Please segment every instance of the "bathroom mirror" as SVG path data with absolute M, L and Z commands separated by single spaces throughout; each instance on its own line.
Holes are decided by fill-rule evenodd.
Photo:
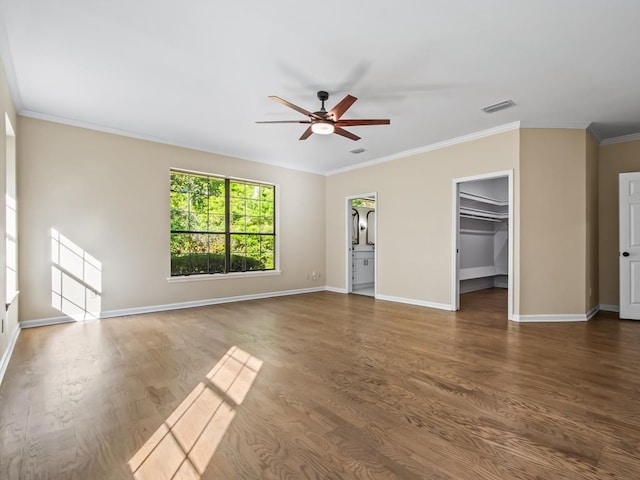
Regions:
M 366 221 L 367 221 L 366 242 L 369 245 L 375 245 L 375 211 L 371 211 L 367 212 Z
M 359 236 L 359 215 L 358 211 L 354 208 L 352 208 L 352 244 L 354 245 L 358 245 L 360 241 Z

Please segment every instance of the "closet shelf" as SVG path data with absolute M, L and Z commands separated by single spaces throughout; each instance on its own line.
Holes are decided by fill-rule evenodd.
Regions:
M 460 206 L 459 211 L 461 217 L 470 218 L 474 218 L 498 222 L 504 220 L 508 219 L 508 212 L 497 212 L 472 208 L 468 207 Z
M 508 206 L 509 202 L 505 200 L 499 200 L 471 193 L 464 192 L 460 192 L 460 198 L 463 198 L 475 201 L 493 205 L 502 206 Z
M 491 230 L 469 229 L 461 228 L 459 229 L 460 234 L 479 235 L 495 236 L 495 232 L 493 229 Z
M 482 266 L 480 267 L 460 268 L 459 273 L 459 280 L 467 280 L 479 278 L 508 275 L 508 272 L 506 266 Z

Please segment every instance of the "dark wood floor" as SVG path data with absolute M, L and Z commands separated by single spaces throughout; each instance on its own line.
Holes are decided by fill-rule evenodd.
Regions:
M 462 312 L 452 313 L 375 300 L 369 297 L 326 292 L 32 329 L 22 331 L 0 391 L 0 479 L 72 479 L 87 480 L 147 478 L 240 479 L 638 479 L 640 470 L 640 322 L 620 321 L 611 314 L 601 314 L 587 323 L 555 324 L 517 324 L 506 321 L 505 291 L 493 290 L 465 295 Z

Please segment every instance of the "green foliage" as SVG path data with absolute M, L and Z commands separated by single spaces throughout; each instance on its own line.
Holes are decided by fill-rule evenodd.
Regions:
M 225 254 L 189 253 L 187 254 L 171 255 L 171 276 L 181 275 L 202 274 L 225 273 Z M 258 259 L 236 255 L 232 255 L 231 260 L 231 272 L 262 270 L 266 269 L 265 264 Z
M 352 207 L 360 207 L 371 208 L 375 208 L 375 200 L 367 199 L 353 199 L 352 202 Z
M 180 172 L 171 172 L 171 190 L 170 207 L 172 275 L 184 275 L 194 273 L 219 273 L 227 271 L 264 270 L 275 268 L 274 247 L 275 223 L 275 190 L 273 186 L 224 179 Z M 229 215 L 231 265 L 225 270 L 225 218 Z M 229 189 L 229 212 L 226 211 L 225 196 L 227 185 Z

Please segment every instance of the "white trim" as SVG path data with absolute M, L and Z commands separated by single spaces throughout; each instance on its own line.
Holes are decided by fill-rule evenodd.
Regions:
M 484 290 L 490 288 L 494 288 L 495 284 L 494 278 L 490 277 L 486 277 L 482 278 L 475 278 L 470 280 L 477 280 L 474 282 L 466 282 L 460 286 L 460 294 L 470 293 L 476 291 Z
M 7 368 L 20 332 L 22 327 L 18 324 L 13 333 L 10 340 L 4 353 L 0 359 L 0 386 L 2 383 L 2 381 Z
M 623 143 L 631 141 L 640 140 L 640 132 L 631 134 L 615 137 L 605 139 L 600 142 L 600 145 L 603 146 L 620 143 Z
M 594 123 L 592 123 L 587 127 L 587 131 L 591 136 L 592 138 L 599 146 L 603 140 L 600 136 L 596 130 L 594 126 Z
M 524 323 L 545 322 L 586 322 L 588 319 L 586 314 L 544 314 L 542 315 L 514 315 L 512 320 L 518 322 Z
M 343 294 L 347 294 L 348 292 L 346 288 L 340 288 L 336 287 L 326 286 L 325 289 L 326 291 Z
M 169 304 L 138 307 L 100 312 L 100 319 L 174 310 L 228 303 L 284 296 L 301 294 L 325 291 L 325 286 L 291 290 L 225 297 Z M 55 317 L 24 321 L 20 323 L 22 328 L 30 328 L 65 323 L 71 323 L 76 321 L 66 316 L 64 317 Z
M 599 310 L 608 312 L 612 312 L 619 313 L 620 310 L 619 305 L 604 304 L 600 304 L 599 306 Z
M 514 234 L 514 169 L 507 170 L 499 171 L 452 179 L 452 239 L 451 262 L 452 273 L 451 278 L 451 304 L 454 311 L 459 310 L 460 294 L 459 278 L 460 274 L 459 269 L 459 202 L 459 184 L 465 182 L 507 177 L 508 181 L 508 283 L 508 305 L 507 316 L 509 320 L 514 320 L 516 316 L 514 309 L 514 247 L 515 243 Z
M 414 149 L 404 151 L 376 159 L 329 171 L 324 174 L 326 176 L 342 173 L 383 163 L 420 154 L 427 152 L 444 148 L 474 140 L 518 129 L 520 128 L 520 122 L 513 122 L 507 124 L 457 137 L 450 139 L 438 142 Z
M 44 326 L 48 326 L 67 323 L 73 323 L 79 321 L 67 316 L 59 316 L 57 317 L 51 317 L 31 320 L 21 321 L 20 325 L 22 329 L 29 328 L 35 328 Z
M 235 278 L 252 277 L 277 276 L 283 273 L 279 270 L 270 270 L 268 271 L 236 272 L 223 274 L 199 274 L 179 276 L 170 277 L 166 278 L 168 283 L 178 283 L 202 281 L 217 280 L 222 280 Z
M 453 306 L 450 304 L 440 303 L 427 301 L 408 298 L 385 295 L 380 294 L 376 294 L 375 297 L 376 300 L 381 300 L 413 305 L 430 308 L 449 311 L 453 311 Z
M 598 313 L 600 309 L 600 305 L 596 305 L 589 310 L 586 315 L 586 319 L 588 320 L 590 319 Z
M 587 130 L 592 122 L 568 122 L 556 121 L 558 122 L 550 121 L 547 122 L 543 121 L 524 121 L 520 123 L 520 128 L 523 129 L 529 128 L 534 129 L 574 129 Z
M 451 260 L 452 262 L 451 267 L 452 271 L 451 282 L 451 303 L 453 312 L 460 310 L 460 292 L 459 265 L 460 226 L 459 211 L 460 200 L 459 202 L 459 183 L 454 178 L 452 181 L 452 197 L 451 202 L 452 208 L 451 237 L 452 241 Z

